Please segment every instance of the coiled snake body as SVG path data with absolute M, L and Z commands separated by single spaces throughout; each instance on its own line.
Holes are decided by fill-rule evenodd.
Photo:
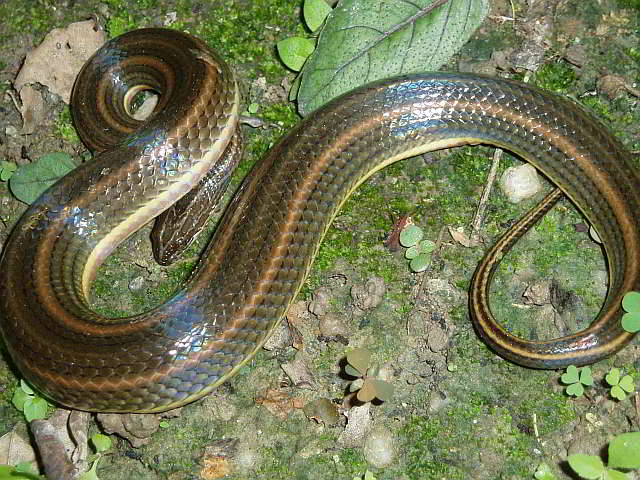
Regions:
M 92 311 L 86 298 L 100 262 L 123 240 L 186 193 L 202 177 L 232 138 L 238 114 L 238 91 L 230 70 L 198 39 L 173 31 L 146 29 L 126 34 L 107 43 L 84 67 L 74 91 L 76 124 L 94 138 L 81 134 L 90 147 L 107 150 L 56 183 L 26 211 L 6 243 L 0 265 L 0 327 L 11 356 L 24 376 L 50 398 L 73 408 L 102 411 L 160 411 L 185 404 L 207 394 L 252 357 L 284 315 L 304 281 L 325 232 L 347 196 L 372 173 L 392 162 L 431 150 L 469 143 L 486 143 L 509 149 L 532 163 L 562 189 L 597 230 L 604 243 L 610 270 L 610 291 L 600 315 L 587 330 L 559 339 L 532 343 L 512 336 L 491 319 L 485 292 L 496 260 L 521 234 L 509 234 L 482 263 L 471 289 L 471 313 L 480 336 L 498 353 L 520 364 L 544 369 L 591 362 L 617 351 L 633 337 L 620 328 L 620 300 L 626 291 L 640 289 L 640 180 L 624 148 L 595 120 L 574 103 L 517 82 L 457 74 L 437 73 L 410 75 L 377 82 L 344 94 L 305 119 L 273 147 L 245 180 L 222 219 L 208 249 L 186 284 L 166 303 L 146 313 L 123 319 L 103 318 Z M 144 124 L 127 118 L 123 104 L 137 84 L 161 92 L 155 115 Z M 521 230 L 534 221 L 539 212 L 526 216 Z

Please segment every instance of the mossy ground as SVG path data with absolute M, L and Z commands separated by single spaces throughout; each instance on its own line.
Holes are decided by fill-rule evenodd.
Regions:
M 482 344 L 470 326 L 465 296 L 473 269 L 482 256 L 483 248 L 468 249 L 447 241 L 427 276 L 450 285 L 455 301 L 426 315 L 415 302 L 417 286 L 426 280 L 411 273 L 401 253 L 391 254 L 381 244 L 398 217 L 409 213 L 434 241 L 445 226 L 469 228 L 489 168 L 490 148 L 461 148 L 399 163 L 377 174 L 349 198 L 324 241 L 300 299 L 307 299 L 337 276 L 346 278 L 346 284 L 331 289 L 330 310 L 344 317 L 351 346 L 367 346 L 379 362 L 390 362 L 396 372 L 394 400 L 372 407 L 373 424 L 387 425 L 397 438 L 398 457 L 390 467 L 378 470 L 368 465 L 360 447 L 341 447 L 336 441 L 343 428 L 317 425 L 297 409 L 281 420 L 254 400 L 286 380 L 278 365 L 293 360 L 294 349 L 260 354 L 231 380 L 204 401 L 186 408 L 153 436 L 151 444 L 136 450 L 119 441 L 115 454 L 101 460 L 100 479 L 198 478 L 204 448 L 223 439 L 238 439 L 239 451 L 256 460 L 229 478 L 351 479 L 369 469 L 380 479 L 530 479 L 537 464 L 546 460 L 563 479 L 563 461 L 586 411 L 596 412 L 605 422 L 594 435 L 606 442 L 607 436 L 630 428 L 626 418 L 637 419 L 628 401 L 616 405 L 606 400 L 606 388 L 599 382 L 589 399 L 572 400 L 563 395 L 558 373 L 527 370 L 500 360 Z M 283 78 L 294 78 L 275 57 L 275 42 L 292 34 L 303 34 L 299 0 L 258 1 L 120 0 L 66 2 L 6 0 L 0 5 L 0 41 L 4 46 L 37 44 L 49 29 L 98 14 L 111 36 L 134 28 L 160 25 L 175 11 L 175 27 L 200 36 L 233 62 L 243 86 L 245 104 L 258 104 L 257 116 L 280 127 L 256 130 L 245 128 L 247 143 L 245 158 L 233 180 L 234 188 L 269 147 L 298 120 L 290 103 L 266 101 L 255 79 L 265 77 L 268 85 L 280 85 Z M 600 2 L 574 0 L 560 6 L 548 59 L 533 80 L 542 87 L 575 97 L 593 111 L 632 150 L 640 150 L 640 111 L 632 95 L 612 99 L 593 93 L 600 74 L 618 74 L 637 82 L 640 78 L 638 1 Z M 553 279 L 579 300 L 562 321 L 575 331 L 596 314 L 602 300 L 602 271 L 607 270 L 599 247 L 574 227 L 584 220 L 567 201 L 562 203 L 524 238 L 501 264 L 494 283 L 492 305 L 497 317 L 518 335 L 541 336 L 554 332 L 554 325 L 538 324 L 537 308 L 522 304 L 522 289 L 531 282 Z M 141 311 L 166 299 L 191 270 L 207 239 L 199 240 L 176 266 L 163 269 L 151 260 L 147 231 L 126 242 L 104 265 L 93 289 L 96 308 L 110 316 Z M 305 338 L 308 363 L 322 389 L 311 391 L 288 387 L 291 397 L 342 399 L 347 383 L 336 374 L 346 348 L 341 342 Z M 457 59 L 472 62 L 487 60 L 493 51 L 521 42 L 511 22 L 488 21 Z M 351 316 L 349 288 L 376 274 L 384 279 L 387 291 L 382 305 L 360 317 Z M 482 232 L 490 242 L 540 198 L 515 206 L 494 192 Z M 6 366 L 1 369 L 0 435 L 22 420 L 8 402 L 16 379 Z M 426 340 L 431 324 L 442 324 L 444 317 L 450 330 L 443 361 L 431 363 Z M 56 151 L 61 143 L 81 152 L 71 127 L 69 115 L 63 110 L 45 147 Z M 0 239 L 4 240 L 21 210 L 4 185 L 0 183 Z M 638 376 L 638 354 L 623 354 L 594 366 L 594 377 L 601 379 L 613 363 Z M 580 69 L 562 59 L 563 44 L 578 38 L 587 49 L 588 62 Z M 3 83 L 11 80 L 18 61 L 6 47 L 0 57 Z M 19 120 L 5 96 L 3 118 L 19 129 Z M 524 15 L 526 3 L 515 1 L 516 15 Z M 31 142 L 46 142 L 35 137 L 24 144 L 29 157 Z M 501 170 L 519 161 L 507 156 Z M 495 1 L 494 9 L 505 9 L 505 4 Z M 415 313 L 420 320 L 409 327 Z M 419 380 L 408 382 L 410 372 Z

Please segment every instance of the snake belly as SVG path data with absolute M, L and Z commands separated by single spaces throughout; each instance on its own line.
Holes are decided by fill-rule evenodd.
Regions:
M 115 69 L 117 81 L 127 77 L 127 67 L 142 62 L 135 76 L 161 93 L 161 103 L 148 123 L 122 127 L 123 139 L 52 186 L 24 213 L 6 244 L 0 262 L 0 327 L 10 355 L 25 378 L 53 400 L 70 407 L 91 411 L 146 412 L 167 410 L 198 399 L 230 377 L 257 352 L 284 315 L 303 284 L 322 239 L 347 196 L 371 174 L 390 163 L 428 151 L 464 144 L 492 144 L 512 151 L 533 164 L 564 191 L 596 229 L 604 243 L 610 274 L 610 289 L 601 312 L 589 328 L 566 338 L 531 343 L 510 336 L 491 318 L 484 294 L 472 295 L 471 313 L 482 338 L 500 354 L 531 367 L 550 368 L 586 359 L 591 362 L 615 352 L 633 337 L 620 328 L 620 299 L 627 290 L 640 290 L 640 179 L 623 146 L 597 121 L 572 102 L 519 82 L 459 74 L 425 73 L 386 79 L 353 90 L 312 113 L 281 139 L 253 169 L 229 205 L 206 251 L 189 279 L 166 303 L 143 314 L 121 319 L 104 318 L 91 310 L 88 299 L 91 283 L 102 260 L 121 242 L 189 190 L 230 141 L 237 117 L 238 93 L 231 71 L 201 42 L 185 34 L 156 28 L 127 33 L 105 44 L 81 74 L 95 75 L 106 114 L 114 107 L 108 99 L 120 98 L 99 81 L 104 70 Z M 96 144 L 104 141 L 98 130 Z

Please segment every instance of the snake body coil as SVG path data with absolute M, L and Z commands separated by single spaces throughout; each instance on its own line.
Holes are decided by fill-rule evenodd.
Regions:
M 82 137 L 88 145 L 106 151 L 55 184 L 23 215 L 5 246 L 0 265 L 0 327 L 11 356 L 26 379 L 56 401 L 74 408 L 101 411 L 159 411 L 185 404 L 208 393 L 250 359 L 284 315 L 304 281 L 325 232 L 348 195 L 372 173 L 392 162 L 431 150 L 469 143 L 486 143 L 510 149 L 532 163 L 562 189 L 592 223 L 604 242 L 610 270 L 610 289 L 602 311 L 588 330 L 560 339 L 533 343 L 512 337 L 491 319 L 484 292 L 494 263 L 486 262 L 472 289 L 471 311 L 481 336 L 499 353 L 525 365 L 542 368 L 593 361 L 619 349 L 633 337 L 619 327 L 621 295 L 640 286 L 640 180 L 623 147 L 595 120 L 573 103 L 517 82 L 455 74 L 434 73 L 400 77 L 374 83 L 345 94 L 305 119 L 275 146 L 246 179 L 225 214 L 208 249 L 187 283 L 166 303 L 144 314 L 122 319 L 103 318 L 91 310 L 87 299 L 91 283 L 102 260 L 122 241 L 196 185 L 232 138 L 238 111 L 238 92 L 231 72 L 201 41 L 174 31 L 148 29 L 128 33 L 107 43 L 85 66 L 74 91 L 76 123 L 95 138 Z M 156 114 L 146 123 L 120 121 L 122 105 L 135 84 L 161 92 Z M 91 123 L 100 116 L 108 118 L 112 131 Z

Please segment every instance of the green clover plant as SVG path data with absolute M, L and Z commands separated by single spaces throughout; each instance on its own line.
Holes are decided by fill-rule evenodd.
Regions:
M 32 389 L 24 380 L 20 380 L 20 385 L 15 391 L 12 400 L 13 405 L 19 410 L 23 412 L 28 422 L 37 419 L 44 419 L 53 406 Z
M 612 397 L 623 401 L 626 397 L 627 393 L 632 393 L 635 389 L 635 385 L 633 379 L 630 375 L 621 376 L 620 368 L 612 368 L 605 378 L 606 382 L 611 386 L 610 392 Z
M 577 397 L 584 395 L 584 386 L 593 386 L 593 380 L 591 370 L 589 367 L 584 367 L 579 370 L 575 365 L 571 365 L 567 367 L 566 372 L 561 377 L 561 382 L 568 385 L 565 390 L 567 394 Z
M 625 312 L 622 317 L 622 326 L 627 332 L 634 333 L 640 331 L 640 292 L 630 291 L 625 294 L 622 301 L 622 306 Z
M 352 382 L 349 388 L 351 392 L 357 392 L 356 396 L 358 400 L 364 403 L 370 402 L 375 398 L 385 401 L 390 400 L 393 394 L 393 385 L 379 378 L 380 368 L 376 365 L 370 366 L 371 352 L 363 348 L 356 348 L 347 354 L 346 357 L 348 363 L 345 367 L 345 372 L 350 376 L 358 378 Z
M 95 433 L 90 439 L 91 442 L 96 451 L 91 468 L 77 479 L 80 480 L 99 480 L 96 470 L 98 462 L 105 452 L 111 448 L 112 442 L 108 436 L 99 433 Z
M 435 243 L 430 240 L 422 240 L 424 233 L 422 229 L 413 223 L 408 223 L 400 233 L 399 238 L 400 244 L 407 249 L 404 257 L 410 260 L 409 266 L 413 272 L 418 273 L 427 269 L 431 260 L 431 253 L 435 248 Z
M 570 467 L 582 478 L 590 480 L 628 480 L 629 476 L 617 469 L 640 469 L 640 432 L 631 432 L 619 435 L 614 438 L 609 445 L 608 452 L 608 464 L 606 467 L 600 457 L 593 455 L 579 454 L 569 455 L 567 459 Z

